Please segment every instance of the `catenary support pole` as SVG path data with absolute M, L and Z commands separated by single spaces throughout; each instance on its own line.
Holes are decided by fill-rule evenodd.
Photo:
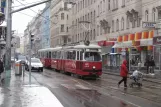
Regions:
M 6 14 L 7 26 L 7 30 L 6 43 L 6 47 L 5 62 L 5 67 L 6 77 L 9 77 L 10 79 L 11 75 L 11 41 L 12 27 L 12 14 L 26 9 L 39 5 L 47 2 L 50 2 L 51 0 L 42 1 L 38 3 L 33 4 L 28 6 L 26 6 L 22 8 L 12 11 L 12 0 L 6 0 L 7 7 L 6 11 L 7 9 Z
M 7 11 L 6 16 L 7 14 L 7 29 L 6 44 L 6 48 L 5 61 L 5 65 L 6 77 L 10 77 L 11 75 L 11 35 L 12 27 L 11 29 L 12 25 L 12 19 L 11 10 L 12 4 L 12 0 L 7 0 Z
M 29 42 L 30 46 L 28 47 L 30 47 L 29 52 L 29 83 L 31 86 L 31 54 L 32 46 L 31 37 L 31 33 L 29 29 L 29 25 L 28 27 L 29 33 Z

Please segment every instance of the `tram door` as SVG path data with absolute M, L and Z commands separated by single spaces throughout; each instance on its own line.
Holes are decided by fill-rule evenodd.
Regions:
M 57 52 L 57 56 L 58 62 L 57 60 L 58 64 L 58 70 L 61 70 L 61 52 L 59 51 Z

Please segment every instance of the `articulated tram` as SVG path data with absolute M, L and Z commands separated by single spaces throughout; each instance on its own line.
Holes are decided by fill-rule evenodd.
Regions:
M 90 76 L 94 77 L 98 77 L 102 75 L 102 62 L 100 53 L 101 51 L 101 47 L 97 45 L 93 45 L 91 44 L 87 46 L 85 45 L 67 46 L 62 47 L 50 48 L 46 49 L 42 49 L 38 51 L 39 53 L 40 60 L 41 60 L 45 68 L 46 67 L 52 68 L 59 71 L 62 71 L 66 73 L 74 74 L 78 75 L 82 77 Z

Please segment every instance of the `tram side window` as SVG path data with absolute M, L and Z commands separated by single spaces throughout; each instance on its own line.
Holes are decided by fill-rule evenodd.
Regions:
M 48 54 L 46 51 L 44 57 L 47 58 Z
M 49 58 L 51 58 L 51 52 L 49 52 Z
M 80 51 L 80 60 L 83 60 L 83 51 Z
M 64 52 L 64 59 L 67 59 L 67 54 L 68 56 L 67 52 Z
M 56 52 L 52 52 L 52 58 L 56 58 Z
M 70 56 L 70 52 L 66 52 L 67 56 L 67 59 L 71 59 Z
M 76 51 L 73 51 L 72 58 L 74 61 L 76 58 Z
M 60 56 L 61 52 L 57 52 L 57 59 L 60 59 L 61 54 Z
M 77 53 L 77 60 L 81 60 L 79 59 L 80 57 L 79 51 L 78 50 Z

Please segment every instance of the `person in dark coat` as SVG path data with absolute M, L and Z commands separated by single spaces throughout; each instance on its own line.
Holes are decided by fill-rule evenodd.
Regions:
M 144 64 L 145 67 L 146 65 L 147 71 L 147 75 L 149 73 L 149 69 L 150 63 L 149 59 L 147 58 Z
M 150 73 L 154 73 L 155 62 L 153 58 L 153 57 L 152 55 L 150 62 L 150 66 L 151 70 L 150 68 Z
M 118 82 L 118 86 L 123 82 L 124 82 L 124 86 L 126 89 L 127 85 L 127 79 L 128 71 L 127 66 L 127 62 L 128 61 L 124 60 L 121 66 L 120 73 L 120 75 L 122 78 L 123 79 Z
M 0 76 L 3 71 L 4 73 L 4 66 L 2 60 L 0 60 Z

